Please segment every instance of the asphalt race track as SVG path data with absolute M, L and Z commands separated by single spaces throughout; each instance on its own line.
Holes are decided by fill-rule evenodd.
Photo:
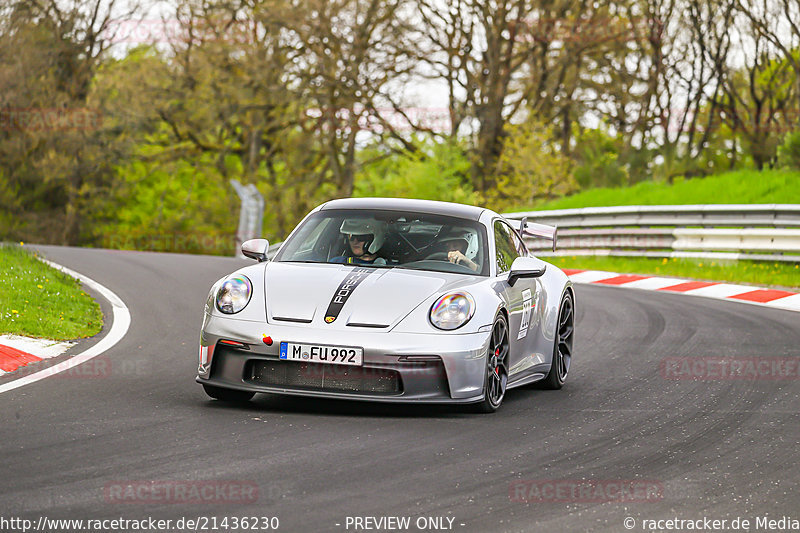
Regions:
M 194 379 L 202 308 L 212 282 L 247 262 L 236 259 L 137 252 L 41 247 L 45 257 L 89 276 L 117 293 L 131 310 L 132 322 L 127 335 L 84 375 L 54 376 L 0 395 L 0 513 L 3 517 L 84 519 L 278 516 L 281 531 L 355 531 L 347 517 L 410 517 L 413 532 L 419 517 L 449 517 L 454 531 L 626 531 L 622 521 L 631 516 L 640 532 L 643 519 L 748 519 L 753 531 L 757 517 L 800 519 L 800 381 L 797 370 L 787 379 L 769 375 L 748 379 L 679 380 L 665 372 L 665 358 L 792 358 L 800 358 L 800 313 L 687 296 L 596 286 L 577 285 L 577 336 L 572 370 L 563 391 L 510 390 L 500 411 L 492 415 L 471 414 L 459 408 L 351 403 L 258 395 L 248 407 L 236 407 L 209 400 Z M 255 501 L 176 502 L 160 496 L 138 501 L 116 499 L 109 489 L 147 480 L 181 483 L 191 480 L 230 481 L 257 488 Z M 580 481 L 603 489 L 605 496 L 578 497 L 563 491 L 516 499 L 512 484 L 542 488 L 580 485 Z M 658 493 L 614 502 L 609 487 L 632 480 L 649 483 Z

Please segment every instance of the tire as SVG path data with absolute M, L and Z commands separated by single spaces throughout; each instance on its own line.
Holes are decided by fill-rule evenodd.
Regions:
M 499 408 L 505 395 L 508 376 L 507 359 L 510 347 L 508 322 L 504 314 L 500 313 L 494 320 L 487 356 L 487 363 L 484 378 L 484 399 L 475 406 L 476 411 L 482 413 L 493 413 Z
M 225 402 L 238 403 L 248 402 L 255 394 L 254 392 L 244 391 L 222 388 L 210 385 L 203 384 L 203 388 L 208 396 L 217 400 Z
M 548 374 L 540 383 L 541 388 L 553 390 L 561 389 L 566 380 L 571 364 L 573 350 L 574 330 L 574 301 L 570 291 L 565 291 L 559 309 L 559 316 L 554 343 L 552 365 Z

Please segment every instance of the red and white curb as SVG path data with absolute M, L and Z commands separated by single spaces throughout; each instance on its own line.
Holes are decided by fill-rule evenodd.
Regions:
M 70 348 L 75 343 L 43 339 L 38 339 L 14 335 L 0 335 L 0 376 L 13 371 L 22 366 L 48 358 L 56 357 Z
M 50 261 L 39 258 L 44 262 L 52 267 L 80 280 L 83 284 L 97 292 L 112 305 L 113 319 L 110 329 L 102 339 L 90 348 L 66 360 L 39 371 L 0 385 L 0 393 L 6 392 L 62 372 L 79 365 L 105 352 L 119 342 L 128 331 L 131 319 L 129 310 L 123 301 L 112 291 L 99 283 L 84 275 Z M 40 360 L 46 357 L 39 357 L 40 353 L 32 354 L 16 348 L 10 347 L 7 349 L 22 353 L 16 355 L 23 359 L 33 357 Z M 32 359 L 24 363 L 25 365 L 36 360 Z
M 800 311 L 800 293 L 781 290 L 740 285 L 719 282 L 695 281 L 683 279 L 630 274 L 621 274 L 612 272 L 587 270 L 563 269 L 574 283 L 579 283 L 612 286 L 677 293 L 735 301 L 794 311 Z

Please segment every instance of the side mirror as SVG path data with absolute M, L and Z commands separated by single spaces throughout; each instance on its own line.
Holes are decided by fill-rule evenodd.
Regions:
M 263 262 L 268 260 L 267 253 L 269 246 L 268 240 L 264 239 L 252 239 L 242 243 L 241 249 L 244 256 L 258 261 Z
M 539 259 L 531 257 L 519 257 L 512 262 L 508 278 L 508 282 L 510 286 L 514 285 L 518 279 L 525 278 L 535 278 L 540 277 L 545 273 L 547 265 L 545 262 Z

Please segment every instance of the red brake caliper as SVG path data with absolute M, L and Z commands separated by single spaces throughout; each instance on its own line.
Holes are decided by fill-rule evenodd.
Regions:
M 497 365 L 494 370 L 495 374 L 499 377 L 499 365 Z M 495 353 L 495 357 L 499 356 L 499 351 L 500 353 L 499 347 L 497 347 Z

